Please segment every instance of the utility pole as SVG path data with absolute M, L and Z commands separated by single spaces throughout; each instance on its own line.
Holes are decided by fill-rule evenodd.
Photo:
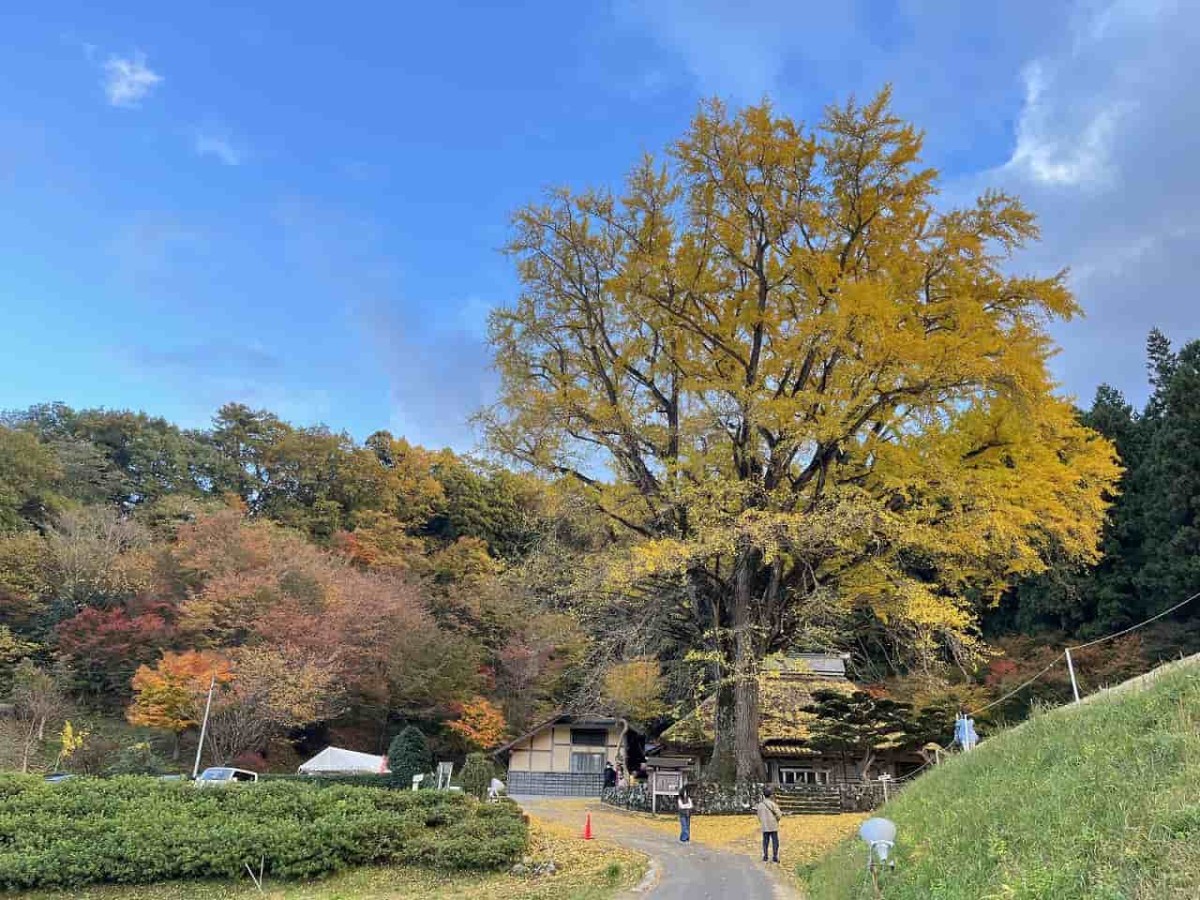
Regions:
M 1068 646 L 1065 650 L 1065 654 L 1070 676 L 1074 697 L 1074 703 L 1080 703 L 1080 696 L 1070 648 Z
M 197 778 L 200 764 L 203 745 L 205 738 L 207 725 L 215 684 L 215 671 L 211 677 L 210 682 L 200 736 L 196 754 L 192 776 L 193 780 Z

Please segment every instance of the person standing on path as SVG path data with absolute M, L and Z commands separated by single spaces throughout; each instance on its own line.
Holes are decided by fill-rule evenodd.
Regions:
M 679 841 L 685 843 L 690 842 L 690 820 L 694 805 L 692 800 L 688 794 L 686 786 L 680 788 L 678 796 L 678 810 L 680 822 L 680 836 Z
M 755 807 L 762 833 L 762 857 L 764 862 L 768 861 L 768 845 L 772 848 L 772 862 L 779 864 L 779 821 L 783 815 L 782 810 L 772 799 L 773 789 L 768 786 L 763 788 L 763 798 Z

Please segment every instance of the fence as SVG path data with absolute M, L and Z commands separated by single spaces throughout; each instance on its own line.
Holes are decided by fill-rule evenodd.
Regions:
M 849 782 L 829 785 L 798 785 L 785 788 L 775 787 L 775 798 L 786 811 L 801 813 L 867 812 L 881 805 L 885 799 L 885 788 L 877 782 Z M 695 805 L 695 813 L 701 815 L 722 815 L 745 814 L 762 798 L 762 785 L 724 785 L 705 782 L 691 783 L 688 788 Z M 636 784 L 603 791 L 602 802 L 608 805 L 635 811 L 650 812 L 652 808 L 649 784 Z M 671 798 L 659 798 L 659 812 L 675 813 L 675 806 Z M 893 781 L 888 790 L 894 793 L 899 786 Z
M 603 790 L 603 774 L 532 772 L 509 771 L 508 775 L 507 792 L 511 795 L 538 795 L 599 797 Z

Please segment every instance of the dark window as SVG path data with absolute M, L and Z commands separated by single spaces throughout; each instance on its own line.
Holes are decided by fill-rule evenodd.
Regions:
M 603 729 L 571 729 L 571 744 L 577 746 L 582 746 L 605 747 L 607 740 L 607 730 Z

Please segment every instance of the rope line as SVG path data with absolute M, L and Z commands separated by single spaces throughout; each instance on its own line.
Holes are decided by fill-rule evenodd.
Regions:
M 1167 616 L 1190 603 L 1200 598 L 1200 591 L 1184 600 L 1139 623 L 1112 634 L 1075 646 L 1069 647 L 1058 655 L 1046 666 L 1033 676 L 999 698 L 985 705 L 969 711 L 966 715 L 975 716 L 1007 700 L 1038 680 L 1067 657 L 1068 652 L 1081 650 L 1128 634 Z M 893 782 L 897 784 L 910 781 L 932 764 L 927 760 L 922 766 Z
M 1095 639 L 1089 642 L 1068 648 L 1073 651 L 1080 650 L 1127 634 L 1168 615 L 1200 597 L 1200 591 L 1179 603 L 1142 622 L 1110 635 Z
M 903 783 L 913 779 L 925 769 L 929 767 L 933 764 L 933 761 L 926 761 L 917 769 L 903 776 L 893 779 L 892 778 L 892 783 Z
M 1062 660 L 1065 659 L 1065 653 L 1060 653 L 1052 662 L 1032 677 L 1001 697 L 979 708 L 969 711 L 968 714 L 973 716 L 983 712 L 998 704 L 1003 702 L 1022 690 L 1039 679 Z

